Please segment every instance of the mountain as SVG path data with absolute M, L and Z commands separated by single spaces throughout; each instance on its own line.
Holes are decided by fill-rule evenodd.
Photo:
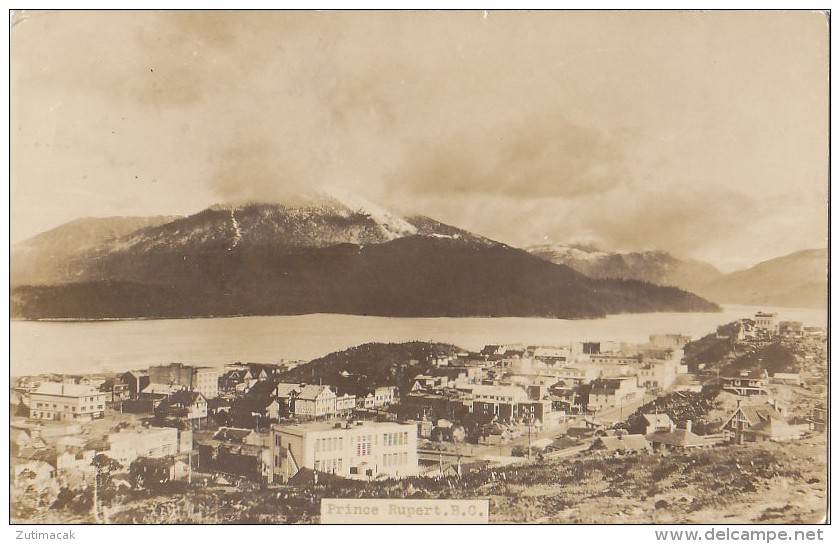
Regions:
M 543 244 L 529 247 L 528 251 L 539 257 L 557 264 L 564 264 L 590 277 L 597 278 L 608 278 L 631 279 L 666 286 L 674 286 L 692 292 L 697 292 L 700 288 L 723 275 L 711 264 L 695 260 L 681 260 L 664 251 L 652 251 L 629 253 L 607 253 L 589 246 L 554 244 Z
M 785 256 L 762 262 L 748 269 L 727 274 L 696 291 L 709 299 L 722 303 L 792 307 L 827 308 L 828 266 L 828 258 L 827 249 L 810 249 L 796 252 Z
M 570 318 L 599 317 L 611 313 L 659 311 L 715 311 L 720 308 L 694 295 L 672 288 L 658 287 L 640 282 L 591 279 L 565 266 L 549 263 L 528 253 L 422 216 L 404 217 L 360 200 L 320 194 L 302 197 L 293 203 L 216 206 L 190 216 L 133 231 L 72 255 L 54 263 L 63 276 L 46 284 L 17 285 L 11 292 L 12 316 L 27 318 L 74 318 L 78 319 L 334 313 L 391 316 L 536 316 Z
M 12 246 L 10 254 L 10 277 L 12 285 L 31 284 L 50 284 L 68 280 L 67 272 L 64 268 L 67 262 L 74 257 L 133 232 L 139 232 L 146 228 L 158 226 L 172 221 L 177 218 L 170 216 L 157 216 L 153 217 L 130 217 L 84 218 L 67 223 Z

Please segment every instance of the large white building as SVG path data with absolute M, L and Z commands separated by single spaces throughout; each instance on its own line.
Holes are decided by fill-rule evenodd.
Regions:
M 34 419 L 46 420 L 67 421 L 77 420 L 86 421 L 103 417 L 104 413 L 107 394 L 89 386 L 84 385 L 44 382 L 30 396 L 30 417 Z
M 150 428 L 126 430 L 108 434 L 108 440 L 110 447 L 105 453 L 122 464 L 126 468 L 135 460 L 140 457 L 159 458 L 171 455 L 176 455 L 179 451 L 179 431 L 175 428 L 161 427 L 163 428 Z
M 333 474 L 346 478 L 366 480 L 384 476 L 398 478 L 418 475 L 417 430 L 416 425 L 385 422 L 314 422 L 292 425 L 273 425 L 271 429 L 271 481 L 286 481 L 304 467 L 319 472 Z
M 206 399 L 211 399 L 219 396 L 219 390 L 218 386 L 221 370 L 215 367 L 195 367 L 193 376 L 194 380 L 193 387 L 193 391 L 200 393 Z

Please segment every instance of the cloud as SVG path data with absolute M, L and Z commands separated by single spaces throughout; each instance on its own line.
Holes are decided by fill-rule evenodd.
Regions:
M 462 196 L 496 194 L 515 198 L 556 197 L 574 198 L 608 191 L 627 183 L 625 136 L 574 124 L 560 115 L 528 116 L 517 121 L 472 126 L 437 144 L 418 143 L 407 151 L 405 160 L 390 179 L 391 193 L 431 193 Z

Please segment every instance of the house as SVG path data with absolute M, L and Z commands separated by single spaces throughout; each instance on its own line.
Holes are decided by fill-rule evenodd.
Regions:
M 597 411 L 619 407 L 641 398 L 644 394 L 644 390 L 638 387 L 636 378 L 600 378 L 592 381 L 587 400 L 587 410 L 592 411 Z
M 653 334 L 649 336 L 649 342 L 652 347 L 659 349 L 681 349 L 691 341 L 691 337 L 683 334 Z
M 783 337 L 788 338 L 795 338 L 802 337 L 804 334 L 802 322 L 794 321 L 780 321 L 778 325 L 778 334 Z
M 722 390 L 741 396 L 767 395 L 767 389 L 766 389 L 768 378 L 767 372 L 763 370 L 756 370 L 752 371 L 743 371 L 737 376 L 722 377 Z
M 336 416 L 345 417 L 351 415 L 356 408 L 356 396 L 345 392 L 344 394 L 336 397 Z
M 678 361 L 674 359 L 662 360 L 652 360 L 645 361 L 644 365 L 638 370 L 637 379 L 638 385 L 652 391 L 665 390 L 671 387 L 676 380 L 679 369 Z
M 533 358 L 549 365 L 564 365 L 572 360 L 571 348 L 536 347 L 533 351 Z
M 138 400 L 143 401 L 150 401 L 154 409 L 164 400 L 178 392 L 184 390 L 184 387 L 180 385 L 174 385 L 155 383 L 150 383 L 138 394 Z
M 258 446 L 264 445 L 263 438 L 257 433 L 251 429 L 228 427 L 222 427 L 214 434 L 213 438 L 220 441 L 239 444 L 246 444 Z
M 770 379 L 770 383 L 800 386 L 804 383 L 799 373 L 783 373 L 777 372 L 772 375 Z
M 43 420 L 66 421 L 87 421 L 102 418 L 104 414 L 107 394 L 87 385 L 81 385 L 47 382 L 41 384 L 35 391 L 30 394 L 30 418 Z
M 757 312 L 754 317 L 754 326 L 755 330 L 771 334 L 777 333 L 777 313 Z
M 156 427 L 152 428 L 125 429 L 107 435 L 108 449 L 104 453 L 127 468 L 132 462 L 141 457 L 150 458 L 160 458 L 177 454 L 180 446 L 178 429 L 170 427 Z
M 181 389 L 160 402 L 155 410 L 155 415 L 163 417 L 168 417 L 192 421 L 203 419 L 207 417 L 207 401 L 200 393 Z
M 159 365 L 149 367 L 148 372 L 151 383 L 178 385 L 188 389 L 193 387 L 194 383 L 194 367 L 180 363 L 172 363 L 168 365 Z
M 313 385 L 304 385 L 294 398 L 293 405 L 293 412 L 296 417 L 313 418 L 318 419 L 332 417 L 336 415 L 336 394 L 329 386 Z
M 825 432 L 827 427 L 827 415 L 826 406 L 823 404 L 819 404 L 812 409 L 810 421 L 811 429 L 818 432 Z
M 34 489 L 41 492 L 46 489 L 54 489 L 56 494 L 58 491 L 58 484 L 56 480 L 56 471 L 54 467 L 48 463 L 43 461 L 34 460 L 17 464 L 12 467 L 12 479 L 11 484 L 15 489 L 25 491 L 29 489 Z
M 778 406 L 771 403 L 749 405 L 740 402 L 735 411 L 723 425 L 723 429 L 729 433 L 730 441 L 738 444 L 746 442 L 767 441 L 784 441 L 798 438 L 809 428 L 809 424 L 799 425 L 789 425 Z
M 127 384 L 120 379 L 108 378 L 104 382 L 99 388 L 99 390 L 107 394 L 107 401 L 113 404 L 117 404 L 122 401 L 131 399 L 131 392 Z
M 641 363 L 641 356 L 637 354 L 636 355 L 632 355 L 621 353 L 610 354 L 610 353 L 605 354 L 601 353 L 602 354 L 594 354 L 590 355 L 590 362 L 594 364 L 605 365 L 635 365 Z
M 415 425 L 386 422 L 348 422 L 340 423 L 323 421 L 292 425 L 271 425 L 271 482 L 288 481 L 303 468 L 352 479 L 370 480 L 379 477 L 403 478 L 418 475 L 417 430 Z
M 684 450 L 708 447 L 715 444 L 692 432 L 692 421 L 688 420 L 684 429 L 674 428 L 667 430 L 659 430 L 647 435 L 646 438 L 652 445 L 655 450 L 661 449 L 674 450 Z
M 668 414 L 662 413 L 648 414 L 643 415 L 645 431 L 641 434 L 650 434 L 656 432 L 665 432 L 674 430 L 676 427 L 674 423 Z
M 227 370 L 222 373 L 218 380 L 218 387 L 220 392 L 227 393 L 231 393 L 236 391 L 237 386 L 254 379 L 248 368 L 237 368 L 235 369 Z
M 201 366 L 193 368 L 193 380 L 191 389 L 201 394 L 206 399 L 211 399 L 219 396 L 219 378 L 221 373 L 219 368 L 207 366 Z
M 652 451 L 652 446 L 644 436 L 636 434 L 625 434 L 627 435 L 604 436 L 596 438 L 589 451 L 604 451 L 610 453 L 627 453 L 642 452 L 646 453 Z

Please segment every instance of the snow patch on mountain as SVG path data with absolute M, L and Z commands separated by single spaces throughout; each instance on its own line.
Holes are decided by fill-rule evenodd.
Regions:
M 320 192 L 334 199 L 354 212 L 364 214 L 376 223 L 386 237 L 391 240 L 417 234 L 417 228 L 405 220 L 382 207 L 363 198 L 334 187 L 322 187 Z

